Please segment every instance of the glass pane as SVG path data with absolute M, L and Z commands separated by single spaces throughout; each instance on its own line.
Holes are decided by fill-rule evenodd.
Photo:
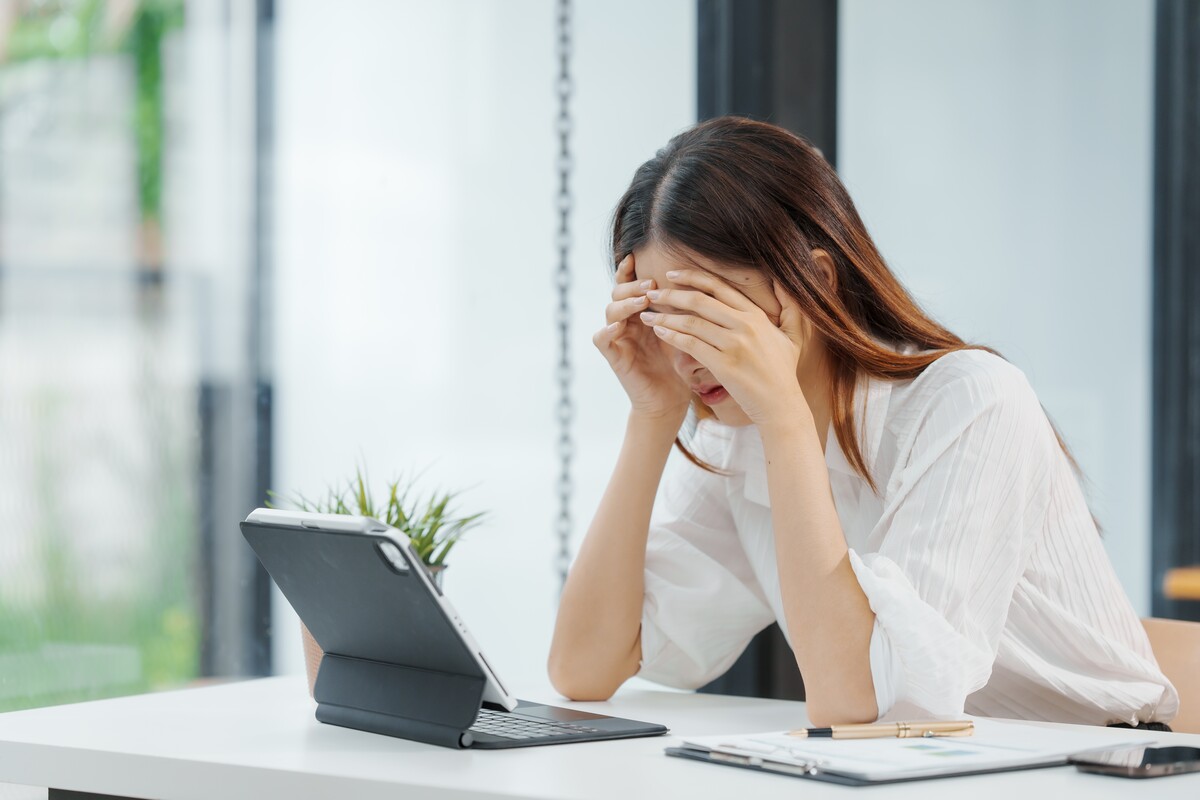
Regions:
M 246 297 L 245 284 L 228 280 L 228 271 L 247 271 L 247 262 L 213 256 L 232 239 L 238 221 L 232 169 L 215 183 L 198 168 L 212 160 L 195 134 L 202 111 L 216 113 L 205 125 L 230 122 L 220 87 L 206 95 L 201 67 L 224 59 L 228 30 L 194 24 L 182 0 L 52 2 L 44 0 L 0 7 L 0 267 L 0 520 L 0 711 L 176 686 L 201 675 L 206 598 L 216 567 L 210 562 L 198 510 L 223 447 L 202 413 L 213 386 L 235 384 L 248 357 L 245 344 L 210 335 L 225 301 Z M 234 210 L 222 217 L 204 213 L 221 206 Z

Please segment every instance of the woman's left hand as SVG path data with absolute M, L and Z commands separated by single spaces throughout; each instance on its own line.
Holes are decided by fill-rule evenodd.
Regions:
M 714 379 L 725 388 L 754 424 L 760 427 L 795 422 L 797 412 L 808 408 L 797 378 L 798 363 L 811 332 L 794 300 L 776 284 L 772 288 L 781 308 L 778 324 L 765 311 L 732 285 L 709 273 L 694 268 L 667 272 L 667 277 L 676 287 L 649 292 L 651 303 L 688 313 L 643 312 L 641 317 L 644 324 L 651 326 L 660 339 L 690 355 L 711 372 Z

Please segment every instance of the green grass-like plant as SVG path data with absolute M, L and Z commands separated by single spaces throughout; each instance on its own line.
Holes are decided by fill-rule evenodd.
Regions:
M 413 483 L 397 479 L 387 484 L 386 499 L 378 504 L 371 491 L 365 469 L 357 467 L 354 478 L 341 487 L 330 486 L 322 498 L 314 501 L 299 493 L 294 494 L 290 502 L 302 511 L 331 514 L 367 516 L 383 522 L 405 533 L 421 560 L 430 567 L 442 567 L 452 548 L 467 531 L 479 525 L 486 512 L 457 516 L 452 504 L 458 495 L 454 492 L 434 492 L 423 500 L 417 496 L 409 499 Z M 279 494 L 270 492 L 273 501 Z

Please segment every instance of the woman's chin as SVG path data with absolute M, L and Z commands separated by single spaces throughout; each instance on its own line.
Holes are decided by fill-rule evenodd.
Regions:
M 751 420 L 740 407 L 730 399 L 728 399 L 714 407 L 710 407 L 718 422 L 729 427 L 744 427 L 752 424 Z

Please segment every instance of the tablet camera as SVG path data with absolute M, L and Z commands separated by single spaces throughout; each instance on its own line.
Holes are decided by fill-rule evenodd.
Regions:
M 406 574 L 410 571 L 408 565 L 398 547 L 393 543 L 389 541 L 382 541 L 377 544 L 377 549 L 385 561 L 392 570 L 399 574 Z

